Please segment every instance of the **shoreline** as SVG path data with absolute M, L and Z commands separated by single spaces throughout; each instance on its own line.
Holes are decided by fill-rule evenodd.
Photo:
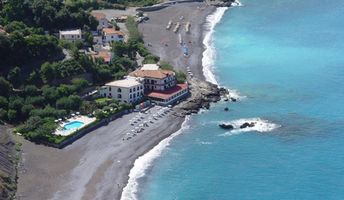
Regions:
M 203 3 L 192 3 L 180 5 L 173 5 L 184 15 L 191 14 L 199 23 L 193 26 L 196 30 L 202 30 L 200 34 L 196 31 L 186 36 L 187 40 L 194 41 L 190 45 L 195 45 L 192 55 L 187 61 L 196 78 L 190 79 L 191 89 L 191 95 L 188 100 L 182 102 L 173 109 L 172 113 L 165 116 L 142 133 L 127 141 L 121 140 L 131 128 L 127 123 L 136 113 L 126 115 L 88 134 L 62 150 L 34 144 L 24 140 L 22 141 L 23 145 L 22 159 L 19 171 L 17 198 L 23 199 L 120 199 L 122 194 L 130 179 L 130 173 L 134 166 L 136 160 L 140 157 L 145 155 L 166 139 L 181 131 L 182 125 L 185 121 L 185 116 L 197 112 L 202 108 L 209 108 L 211 102 L 216 102 L 220 100 L 222 95 L 226 94 L 225 89 L 219 89 L 217 85 L 205 82 L 201 60 L 204 49 L 203 42 L 205 21 L 207 16 L 217 10 L 212 6 L 197 11 L 193 9 Z M 173 58 L 173 61 L 178 61 L 178 56 L 182 62 L 179 69 L 185 71 L 184 57 L 179 55 L 181 50 L 178 46 L 172 45 L 166 50 L 171 50 L 172 56 L 165 54 L 166 58 Z M 174 13 L 172 8 L 172 13 L 163 9 L 163 13 L 154 12 L 160 19 Z M 150 32 L 155 32 L 154 27 Z M 153 44 L 153 48 L 159 46 Z M 158 51 L 166 54 L 166 51 Z M 202 16 L 203 20 L 197 18 Z
M 213 63 L 206 63 L 207 65 L 205 67 L 205 59 L 213 60 L 215 52 L 214 52 L 212 40 L 213 35 L 215 26 L 219 23 L 226 11 L 230 7 L 222 7 L 216 8 L 214 7 L 212 11 L 206 15 L 203 21 L 199 25 L 201 29 L 201 33 L 196 40 L 201 44 L 202 54 L 201 58 L 197 57 L 199 63 L 201 63 L 201 69 L 198 69 L 202 72 L 200 76 L 198 76 L 196 80 L 189 80 L 191 83 L 191 85 L 197 85 L 197 91 L 191 91 L 192 95 L 199 92 L 203 89 L 210 90 L 214 90 L 218 89 L 216 80 L 215 76 L 213 72 Z M 138 195 L 139 179 L 145 176 L 148 169 L 152 166 L 154 162 L 169 145 L 172 140 L 179 135 L 183 133 L 184 129 L 187 128 L 187 124 L 191 117 L 187 116 L 182 124 L 180 129 L 163 140 L 161 141 L 154 147 L 141 156 L 136 159 L 132 169 L 130 170 L 129 177 L 127 184 L 123 189 L 122 194 L 120 200 L 135 200 L 139 199 Z M 181 105 L 176 106 L 179 110 L 185 110 L 185 108 L 190 108 L 190 105 L 186 105 L 182 102 Z M 193 113 L 198 113 L 200 107 L 204 107 L 199 105 L 190 112 Z M 212 89 L 206 88 L 209 86 L 205 83 L 208 82 L 214 87 Z M 226 91 L 218 91 L 218 93 L 226 94 Z M 210 102 L 216 102 L 221 99 L 215 99 Z M 202 99 L 197 97 L 193 97 L 193 99 Z M 205 108 L 208 109 L 209 107 L 209 103 Z M 188 111 L 187 115 L 191 114 Z M 183 113 L 182 111 L 178 112 Z

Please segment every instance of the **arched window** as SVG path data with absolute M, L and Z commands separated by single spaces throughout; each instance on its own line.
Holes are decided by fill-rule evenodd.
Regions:
M 118 88 L 117 91 L 118 92 L 120 93 L 122 91 L 121 88 Z
M 119 94 L 116 96 L 120 99 L 123 97 L 121 96 L 123 95 Z

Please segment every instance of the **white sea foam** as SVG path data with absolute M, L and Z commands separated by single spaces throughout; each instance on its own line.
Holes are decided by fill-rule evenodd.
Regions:
M 202 141 L 199 143 L 202 145 L 209 145 L 214 144 L 212 142 Z
M 189 118 L 188 115 L 182 125 L 181 129 L 171 135 L 167 138 L 163 140 L 156 146 L 148 152 L 140 157 L 136 159 L 135 164 L 134 162 L 134 167 L 130 170 L 128 183 L 125 188 L 124 188 L 122 193 L 121 200 L 137 200 L 138 184 L 138 180 L 143 177 L 144 177 L 147 169 L 151 166 L 153 161 L 160 156 L 164 149 L 168 146 L 169 146 L 171 140 L 180 134 L 186 129 L 189 127 L 188 124 Z
M 234 0 L 236 1 L 232 2 L 231 6 L 235 6 L 235 7 L 239 6 L 243 6 L 243 4 L 238 0 Z
M 234 129 L 221 135 L 222 136 L 227 136 L 236 134 L 244 132 L 249 132 L 254 131 L 262 133 L 265 132 L 270 132 L 282 126 L 277 124 L 276 124 L 264 119 L 258 118 L 249 118 L 247 119 L 240 119 L 227 122 L 224 123 L 229 124 L 230 124 L 234 126 Z M 251 123 L 251 122 L 255 123 L 254 127 L 249 127 L 241 129 L 240 126 L 246 122 Z
M 233 98 L 237 100 L 241 100 L 246 98 L 246 96 L 241 95 L 237 90 L 231 89 L 227 89 L 229 93 L 228 93 L 227 97 L 229 98 Z
M 219 23 L 225 12 L 228 8 L 226 7 L 218 7 L 214 13 L 208 16 L 207 16 L 205 25 L 206 29 L 206 33 L 204 37 L 203 44 L 205 48 L 205 50 L 203 53 L 202 61 L 203 69 L 203 73 L 207 81 L 208 81 L 214 84 L 218 84 L 218 83 L 213 72 L 214 68 L 214 62 L 216 55 L 216 53 L 213 41 L 213 35 L 215 26 Z

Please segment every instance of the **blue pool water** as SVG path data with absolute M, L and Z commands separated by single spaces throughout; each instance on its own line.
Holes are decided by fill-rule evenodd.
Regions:
M 269 200 L 288 200 L 292 199 L 313 200 L 340 200 L 344 199 L 344 81 L 344 1 L 301 0 L 243 0 L 244 7 L 228 9 L 220 23 L 216 26 L 214 36 L 214 46 L 217 52 L 214 67 L 216 78 L 221 85 L 234 89 L 244 98 L 239 103 L 230 103 L 222 102 L 213 106 L 211 110 L 192 117 L 188 124 L 189 128 L 172 140 L 170 144 L 146 171 L 144 176 L 138 180 L 138 197 L 145 200 L 191 200 L 195 199 L 238 200 L 260 199 Z M 254 130 L 227 132 L 217 127 L 223 121 L 237 123 L 246 120 L 255 120 L 261 124 Z M 231 109 L 228 113 L 222 110 L 227 106 Z
M 84 125 L 84 123 L 79 121 L 74 121 L 70 122 L 64 125 L 64 129 L 66 130 L 70 130 L 77 129 Z

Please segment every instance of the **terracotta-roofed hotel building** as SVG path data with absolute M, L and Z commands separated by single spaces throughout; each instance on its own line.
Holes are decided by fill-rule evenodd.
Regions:
M 143 78 L 144 80 L 145 96 L 146 96 L 153 101 L 161 105 L 168 105 L 172 104 L 181 99 L 186 97 L 189 94 L 188 85 L 187 83 L 181 84 L 177 84 L 174 72 L 169 70 L 164 70 L 160 69 L 154 70 L 143 70 L 142 68 L 130 73 L 129 76 Z

